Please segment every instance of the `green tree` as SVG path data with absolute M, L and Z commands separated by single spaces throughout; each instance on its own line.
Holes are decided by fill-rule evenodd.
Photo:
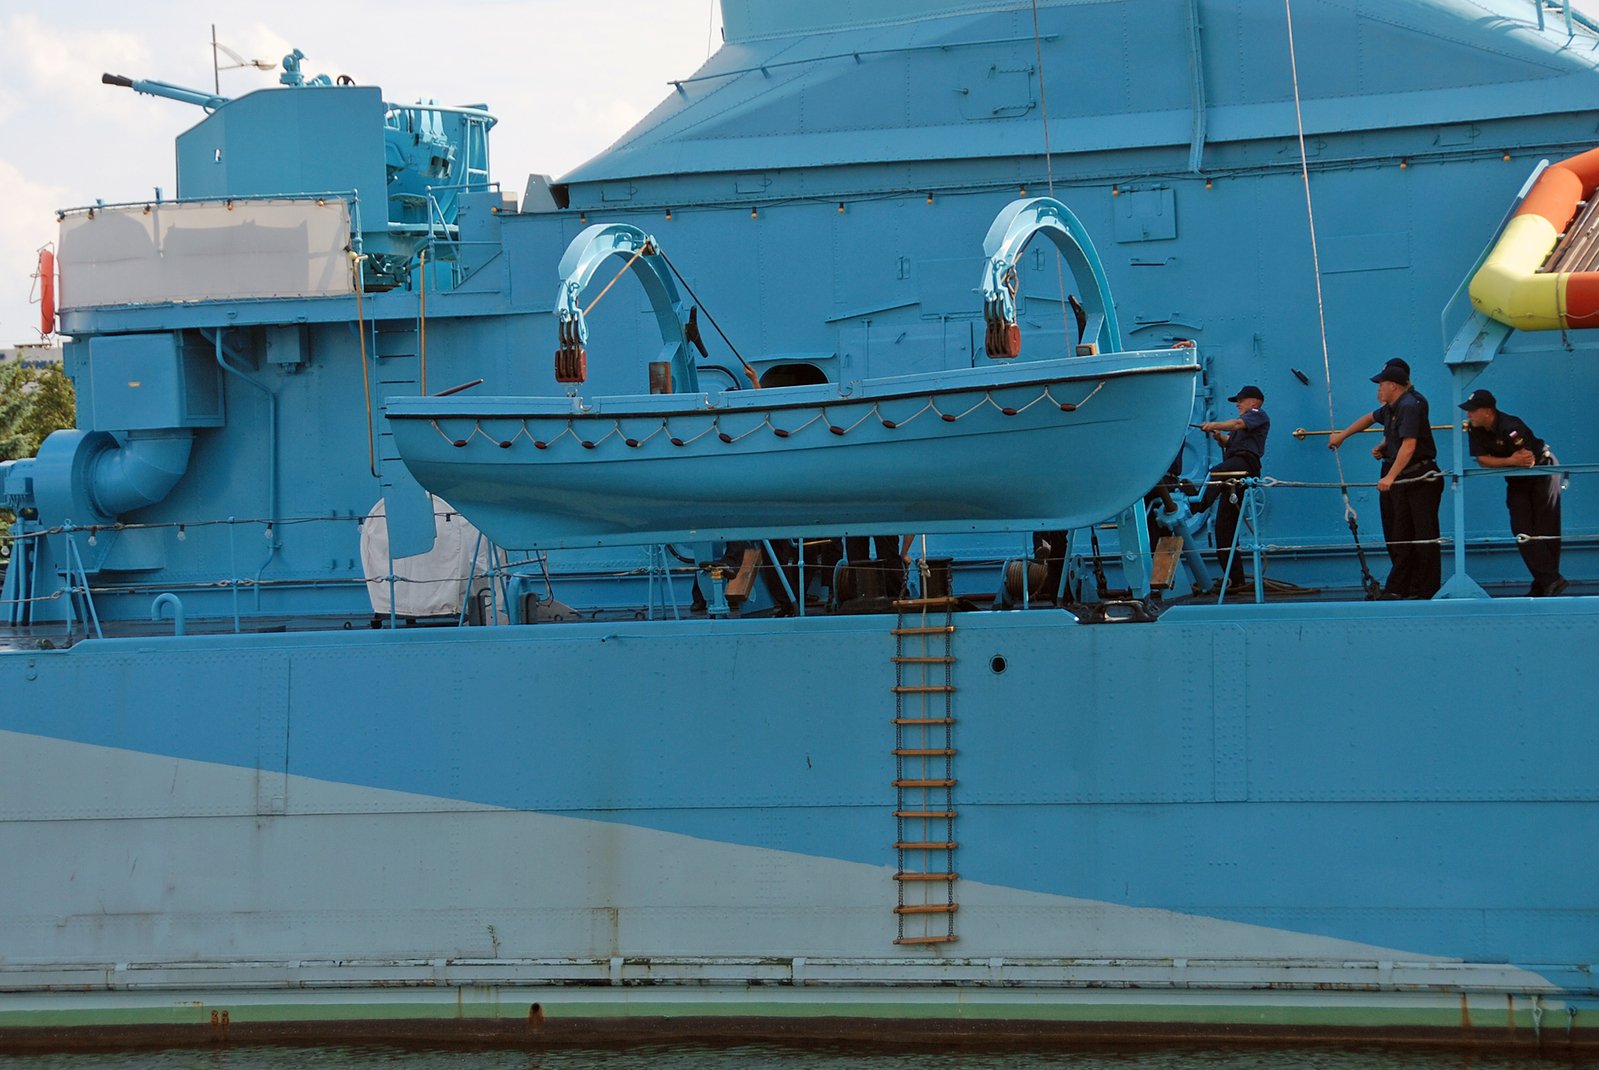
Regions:
M 58 366 L 49 365 L 39 368 L 28 368 L 17 362 L 0 363 L 0 461 L 34 456 L 45 437 L 54 430 L 73 426 L 75 419 L 75 400 L 72 385 Z
M 54 430 L 71 427 L 75 424 L 75 398 L 71 382 L 57 365 L 47 365 L 41 368 L 29 368 L 16 361 L 0 363 L 0 462 L 34 456 L 43 440 Z M 10 529 L 15 517 L 10 511 L 0 508 L 0 561 L 9 557 Z

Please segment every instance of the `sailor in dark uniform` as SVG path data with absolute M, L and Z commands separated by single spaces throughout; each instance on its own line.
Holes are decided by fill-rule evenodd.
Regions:
M 1388 475 L 1394 460 L 1393 448 L 1385 434 L 1382 442 L 1372 450 L 1374 458 L 1380 461 L 1379 479 Z M 1392 511 L 1390 495 L 1379 494 L 1379 511 L 1385 546 L 1391 541 Z M 1407 362 L 1401 358 L 1392 358 L 1385 363 L 1385 368 L 1395 368 L 1402 372 L 1406 380 L 1410 378 L 1411 370 Z M 1387 406 L 1381 406 L 1372 415 L 1377 426 L 1385 426 L 1390 413 Z
M 1259 477 L 1271 421 L 1263 409 L 1264 394 L 1257 386 L 1247 385 L 1228 400 L 1237 406 L 1238 416 L 1234 419 L 1201 423 L 1200 427 L 1222 444 L 1223 456 L 1211 471 L 1204 494 L 1193 507 L 1195 513 L 1202 513 L 1220 498 L 1215 525 L 1216 545 L 1221 570 L 1227 571 L 1227 585 L 1232 588 L 1246 583 L 1242 562 L 1243 553 L 1232 553 L 1241 507 L 1242 491 L 1237 482 L 1240 477 Z M 1228 558 L 1232 557 L 1232 568 L 1228 571 Z
M 1392 567 L 1384 590 L 1387 598 L 1430 599 L 1441 586 L 1441 550 L 1438 514 L 1443 487 L 1436 461 L 1437 452 L 1431 429 L 1428 402 L 1409 382 L 1408 364 L 1392 359 L 1372 381 L 1377 384 L 1379 407 L 1329 438 L 1329 448 L 1335 450 L 1351 435 L 1376 424 L 1383 427 L 1384 441 L 1372 454 L 1384 462 L 1384 470 L 1377 484 Z
M 1344 430 L 1334 433 L 1329 439 L 1329 450 L 1336 450 L 1350 435 L 1361 432 L 1374 425 L 1384 427 L 1391 413 L 1386 405 L 1382 405 L 1371 413 L 1364 415 Z M 1391 560 L 1393 556 L 1392 509 L 1389 494 L 1379 494 L 1379 512 L 1384 540 Z M 1379 479 L 1388 476 L 1394 459 L 1391 444 L 1386 436 L 1371 449 L 1372 457 L 1380 462 Z M 1385 368 L 1397 368 L 1408 381 L 1411 367 L 1401 358 L 1392 358 L 1386 363 Z
M 1388 409 L 1383 426 L 1385 441 L 1394 458 L 1389 473 L 1377 481 L 1378 492 L 1390 494 L 1392 550 L 1392 567 L 1385 591 L 1392 597 L 1429 600 L 1442 585 L 1439 514 L 1443 485 L 1436 462 L 1437 451 L 1430 424 L 1430 411 L 1426 399 L 1409 384 L 1407 374 L 1390 364 L 1372 379 L 1378 386 L 1378 401 Z
M 1561 531 L 1561 475 L 1553 474 L 1547 476 L 1506 478 L 1506 500 L 1512 530 L 1518 537 L 1518 548 L 1533 581 L 1528 594 L 1533 597 L 1558 595 L 1569 583 L 1560 573 Z M 1532 467 L 1557 463 L 1549 448 L 1521 419 L 1498 410 L 1495 396 L 1487 390 L 1475 390 L 1460 407 L 1468 413 L 1469 452 L 1484 467 L 1503 468 Z

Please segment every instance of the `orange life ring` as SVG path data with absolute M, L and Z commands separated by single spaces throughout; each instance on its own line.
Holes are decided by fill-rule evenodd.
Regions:
M 55 258 L 53 252 L 47 247 L 39 250 L 38 271 L 37 276 L 40 286 L 40 334 L 47 337 L 55 333 L 56 321 Z
M 1547 272 L 1541 270 L 1562 237 L 1572 225 L 1582 204 L 1599 191 L 1599 148 L 1556 163 L 1542 172 L 1501 232 L 1496 243 L 1470 282 L 1468 290 L 1473 306 L 1485 316 L 1520 330 L 1557 330 L 1599 327 L 1599 271 Z

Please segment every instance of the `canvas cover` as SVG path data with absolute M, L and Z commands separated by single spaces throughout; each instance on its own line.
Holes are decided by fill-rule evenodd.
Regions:
M 348 207 L 340 200 L 242 200 L 178 202 L 100 208 L 68 215 L 62 220 L 58 255 L 61 309 L 137 304 L 257 298 L 291 298 L 350 294 L 354 284 L 349 262 L 350 222 Z
M 469 582 L 474 575 L 481 581 L 490 565 L 490 546 L 477 529 L 442 499 L 433 495 L 435 538 L 431 551 L 393 560 L 394 588 L 393 612 L 398 616 L 415 618 L 459 615 L 468 593 Z M 384 616 L 390 614 L 389 543 L 385 503 L 379 499 L 361 526 L 360 551 L 373 612 Z

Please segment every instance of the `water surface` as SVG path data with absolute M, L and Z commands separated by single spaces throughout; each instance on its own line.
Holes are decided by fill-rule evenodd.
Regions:
M 154 1051 L 0 1056 L 0 1070 L 362 1070 L 731 1070 L 1052 1070 L 1599 1070 L 1599 1053 L 1570 1057 L 1320 1047 L 1059 1052 L 876 1052 L 818 1046 L 788 1047 L 775 1045 L 715 1046 L 676 1044 L 615 1049 L 571 1049 L 542 1051 L 416 1049 L 370 1046 L 192 1048 Z

